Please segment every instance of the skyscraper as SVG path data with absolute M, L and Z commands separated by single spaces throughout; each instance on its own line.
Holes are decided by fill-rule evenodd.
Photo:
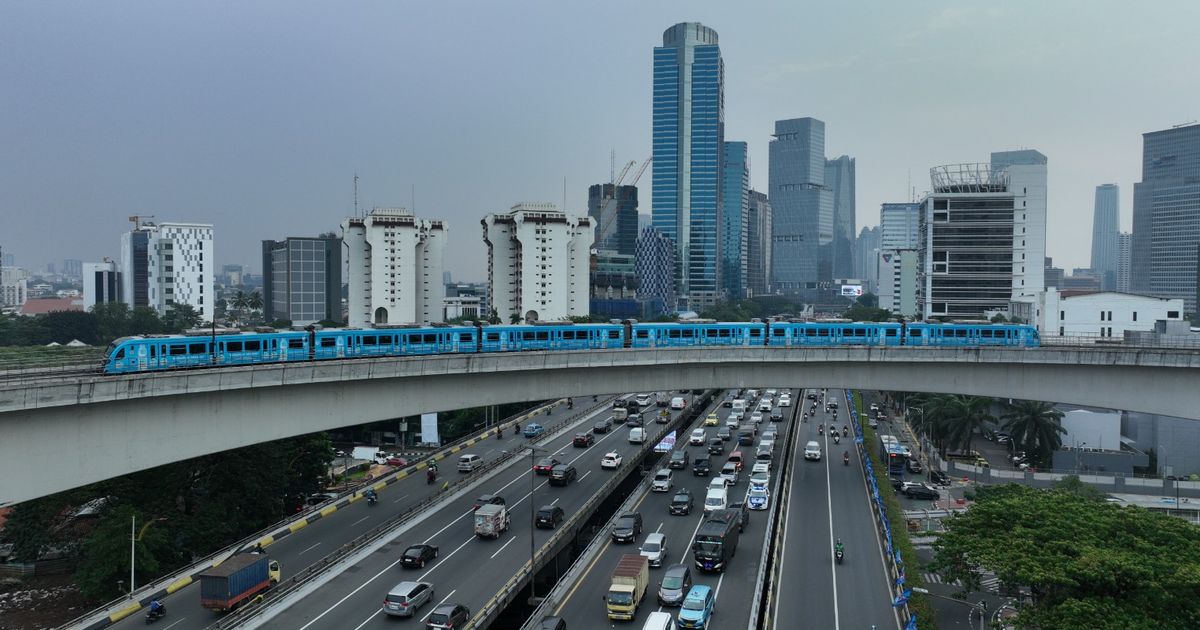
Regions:
M 832 192 L 833 206 L 832 224 L 833 231 L 829 254 L 832 277 L 841 279 L 859 277 L 854 272 L 854 259 L 853 252 L 856 235 L 855 202 L 855 159 L 844 155 L 838 158 L 825 161 L 825 184 Z
M 833 238 L 833 193 L 825 184 L 824 123 L 811 117 L 776 121 L 774 137 L 769 146 L 769 196 L 773 212 L 772 275 L 771 284 L 775 289 L 794 294 L 806 290 L 818 289 L 818 282 L 829 282 L 833 270 L 828 262 L 822 259 L 822 247 L 828 247 Z
M 653 51 L 653 133 L 652 210 L 654 227 L 674 243 L 677 254 L 675 278 L 678 297 L 686 299 L 690 308 L 699 309 L 719 300 L 720 243 L 719 233 L 720 166 L 724 136 L 724 69 L 716 31 L 697 23 L 679 23 L 663 32 L 663 45 Z
M 730 299 L 746 297 L 748 278 L 748 214 L 750 201 L 749 194 L 750 173 L 747 143 L 726 141 L 723 145 L 721 204 L 720 212 L 722 224 L 721 236 L 722 242 L 721 253 L 722 259 L 721 280 L 724 291 Z
M 1105 184 L 1096 187 L 1094 209 L 1091 257 L 1091 269 L 1102 277 L 1102 289 L 1111 290 L 1116 286 L 1119 224 L 1119 186 L 1115 184 Z
M 213 239 L 213 225 L 207 224 L 162 222 L 157 224 L 143 223 L 133 230 L 122 235 L 121 280 L 122 284 L 121 299 L 132 307 L 153 307 L 161 316 L 176 304 L 186 304 L 196 309 L 203 321 L 212 321 L 214 316 L 214 290 L 215 266 Z
M 631 256 L 635 254 L 638 231 L 638 188 L 632 185 L 620 185 L 614 193 L 613 184 L 608 183 L 589 186 L 588 212 L 596 231 L 594 243 L 597 248 L 615 251 L 623 255 Z M 600 216 L 607 210 L 609 216 Z
M 747 217 L 747 284 L 752 295 L 770 294 L 773 213 L 771 205 L 766 194 L 751 189 L 748 193 L 749 199 Z
M 878 258 L 880 251 L 880 227 L 862 228 L 855 242 L 854 253 L 854 270 L 853 277 L 862 280 L 866 291 L 878 294 L 878 286 L 879 274 Z
M 493 313 L 505 323 L 510 323 L 514 315 L 520 320 L 564 320 L 572 316 L 589 316 L 590 251 L 595 233 L 590 218 L 567 215 L 552 203 L 518 203 L 505 214 L 488 214 L 482 220 L 483 236 L 488 249 L 488 274 Z
M 351 327 L 367 327 L 373 324 L 424 324 L 442 321 L 445 286 L 441 281 L 447 228 L 442 220 L 420 220 L 405 208 L 373 208 L 367 216 L 346 218 L 342 223 L 343 243 L 348 265 L 348 320 Z
M 676 249 L 673 241 L 651 225 L 643 229 L 639 238 L 635 260 L 635 270 L 640 282 L 637 292 L 637 298 L 648 304 L 647 310 L 651 312 L 669 313 L 674 311 L 677 301 L 674 278 Z
M 343 247 L 341 238 L 304 238 L 290 237 L 283 241 L 262 240 L 262 254 L 264 319 L 269 322 L 278 319 L 291 320 L 296 326 L 327 320 L 341 322 L 342 251 Z
M 1127 232 L 1123 232 L 1118 235 L 1117 264 L 1115 290 L 1119 292 L 1131 292 L 1130 282 L 1132 234 Z
M 1187 312 L 1195 312 L 1197 307 L 1197 244 L 1200 240 L 1200 124 L 1191 124 L 1143 134 L 1143 164 L 1142 181 L 1134 185 L 1133 238 L 1131 257 L 1131 279 L 1134 291 L 1148 293 L 1158 297 L 1183 298 Z

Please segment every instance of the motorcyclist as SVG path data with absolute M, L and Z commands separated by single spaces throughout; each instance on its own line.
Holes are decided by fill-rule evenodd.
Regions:
M 844 452 L 843 459 L 845 465 L 849 465 L 850 460 L 850 456 L 849 455 L 848 450 Z
M 824 435 L 823 430 L 823 423 L 820 423 L 818 426 L 818 431 L 819 435 Z
M 837 444 L 840 442 L 840 437 L 836 430 L 836 429 L 832 431 L 831 432 L 834 443 Z
M 498 439 L 502 439 L 503 437 L 503 430 L 502 426 L 497 428 L 496 438 Z
M 153 599 L 150 603 L 149 614 L 154 617 L 160 617 L 165 615 L 165 606 L 158 601 L 157 599 Z
M 840 538 L 836 540 L 835 547 L 835 554 L 844 555 L 844 546 Z
M 568 397 L 567 402 L 567 408 L 569 409 L 573 409 L 573 398 Z
M 519 422 L 515 422 L 514 425 L 514 432 L 519 433 L 521 429 Z
M 368 488 L 364 493 L 364 495 L 370 505 L 376 504 L 377 499 L 376 491 L 372 488 Z
M 843 428 L 843 437 L 848 437 L 848 426 L 844 425 Z
M 436 466 L 430 466 L 427 470 L 427 483 L 433 483 L 437 476 Z

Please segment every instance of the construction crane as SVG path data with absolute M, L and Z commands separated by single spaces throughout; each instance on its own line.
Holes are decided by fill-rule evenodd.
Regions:
M 156 218 L 155 215 L 132 215 L 127 218 L 131 222 L 135 225 L 135 231 L 141 229 L 142 225 L 142 220 Z
M 612 197 L 606 200 L 599 214 L 599 227 L 597 233 L 596 242 L 598 246 L 608 239 L 616 223 L 617 210 L 613 206 L 617 203 L 618 191 L 625 177 L 636 162 L 631 160 L 624 167 L 612 183 Z M 625 185 L 636 186 L 647 166 L 653 159 L 648 157 L 640 166 L 630 183 Z

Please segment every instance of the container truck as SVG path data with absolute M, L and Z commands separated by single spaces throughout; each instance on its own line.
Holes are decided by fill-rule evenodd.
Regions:
M 605 598 L 607 606 L 607 615 L 609 620 L 633 620 L 636 616 L 638 608 L 645 594 L 649 578 L 648 559 L 643 555 L 626 554 L 621 556 L 612 574 L 610 587 Z
M 280 568 L 278 562 L 261 553 L 244 553 L 230 557 L 216 566 L 203 572 L 199 576 L 201 588 L 201 603 L 204 608 L 223 612 L 231 610 L 246 601 L 265 591 L 280 580 Z

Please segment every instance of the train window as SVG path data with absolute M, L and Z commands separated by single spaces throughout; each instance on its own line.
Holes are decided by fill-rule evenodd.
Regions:
M 226 343 L 226 347 L 227 351 L 232 352 L 241 352 L 243 344 L 239 341 L 231 341 Z
M 527 341 L 531 341 L 535 339 L 535 333 L 531 331 L 522 333 L 522 339 Z
M 261 344 L 260 340 L 247 340 L 245 343 L 245 351 L 256 351 L 260 350 Z
M 393 341 L 392 335 L 380 335 L 377 340 L 379 345 L 392 345 Z
M 541 332 L 537 332 L 536 335 L 537 340 L 542 341 L 549 341 L 549 336 L 548 332 L 543 331 Z
M 749 336 L 754 337 L 761 336 L 763 330 L 755 328 L 749 329 Z M 781 333 L 783 331 L 776 331 Z
M 336 340 L 333 338 L 324 338 L 320 340 L 320 347 L 334 347 L 336 344 Z
M 636 333 L 636 338 L 645 339 L 649 337 L 649 331 L 645 330 L 637 330 Z
M 459 333 L 459 342 L 467 342 L 472 341 L 472 333 Z
M 908 337 L 922 337 L 922 329 L 908 328 Z
M 687 338 L 691 338 L 695 336 L 695 331 L 692 329 L 686 329 L 681 331 L 682 337 Z
M 169 351 L 170 355 L 174 356 L 183 355 L 187 354 L 187 345 L 169 345 Z
M 150 347 L 150 358 L 156 358 L 156 346 L 152 345 Z
M 188 350 L 189 354 L 207 354 L 206 344 L 200 343 L 196 343 L 194 344 L 189 344 L 189 348 Z
M 289 339 L 288 342 L 287 347 L 292 348 L 304 348 L 304 339 L 295 338 L 293 339 Z
M 499 333 L 485 333 L 485 340 L 494 342 L 499 340 Z
M 668 330 L 668 337 L 674 338 L 678 338 L 682 336 L 682 331 L 676 329 Z
M 608 337 L 611 339 L 619 339 L 621 336 L 620 331 L 616 330 L 612 330 L 608 331 Z
M 704 333 L 703 337 L 709 338 L 718 337 L 720 331 L 715 329 L 707 329 L 702 331 Z
M 427 344 L 436 344 L 438 341 L 436 334 L 426 334 L 422 336 L 422 343 Z
M 980 331 L 980 336 L 983 337 L 988 338 L 992 338 L 993 336 L 992 331 L 988 329 L 984 329 Z
M 118 350 L 115 356 L 115 359 L 119 360 L 124 358 L 125 354 L 125 349 L 123 348 L 119 350 Z M 152 352 L 151 355 L 153 358 L 153 352 Z M 152 346 L 151 349 L 153 351 L 153 348 Z
M 362 336 L 362 345 L 367 345 L 372 346 L 377 345 L 377 336 Z
M 808 328 L 810 329 L 806 329 L 802 332 L 804 332 L 805 336 L 812 337 L 817 335 L 817 331 L 814 329 Z
M 578 331 L 568 330 L 562 330 L 560 338 L 563 340 L 574 340 L 577 338 L 576 333 Z

